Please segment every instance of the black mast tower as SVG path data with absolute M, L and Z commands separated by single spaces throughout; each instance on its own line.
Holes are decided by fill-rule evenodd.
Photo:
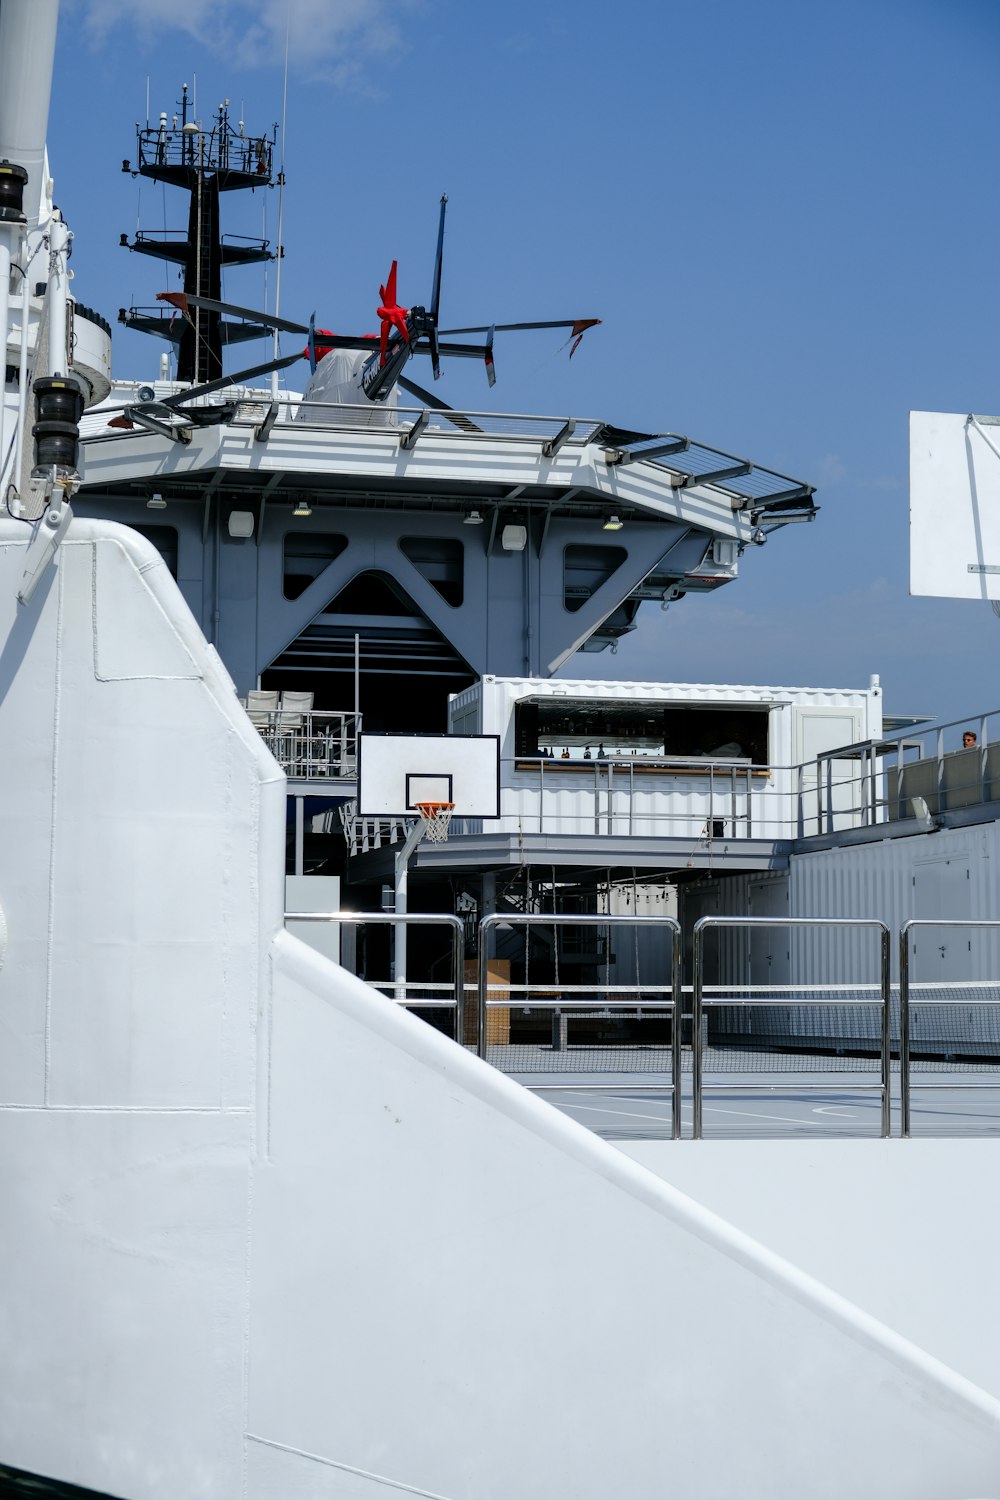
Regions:
M 190 195 L 187 230 L 148 234 L 139 230 L 132 242 L 123 232 L 120 245 L 134 251 L 175 262 L 183 268 L 183 292 L 221 301 L 221 273 L 224 266 L 249 264 L 277 258 L 268 240 L 220 234 L 220 196 L 222 192 L 273 186 L 272 171 L 277 126 L 269 136 L 245 136 L 242 120 L 235 131 L 229 122 L 228 101 L 222 103 L 209 130 L 189 118 L 188 85 L 183 85 L 180 111 L 169 125 L 166 113 L 161 113 L 158 127 L 137 127 L 137 167 L 123 160 L 123 171 L 178 187 Z M 120 308 L 119 322 L 177 345 L 177 379 L 200 384 L 222 376 L 222 353 L 225 345 L 272 334 L 272 330 L 259 324 L 225 322 L 219 313 L 191 307 L 189 317 L 155 308 Z

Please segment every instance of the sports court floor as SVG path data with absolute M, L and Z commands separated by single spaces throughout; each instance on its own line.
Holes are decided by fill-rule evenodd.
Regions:
M 881 1095 L 871 1075 L 834 1074 L 820 1079 L 815 1071 L 771 1073 L 763 1069 L 727 1077 L 706 1075 L 703 1097 L 703 1138 L 878 1137 L 881 1125 Z M 609 1079 L 607 1074 L 570 1077 L 563 1073 L 512 1075 L 543 1098 L 607 1140 L 661 1139 L 670 1137 L 671 1095 L 668 1078 L 658 1083 L 646 1074 Z M 936 1070 L 923 1076 L 915 1072 L 911 1093 L 911 1136 L 1000 1137 L 1000 1070 L 989 1073 Z M 692 1135 L 691 1077 L 685 1073 L 682 1088 L 682 1134 Z M 898 1069 L 892 1077 L 892 1136 L 901 1135 Z

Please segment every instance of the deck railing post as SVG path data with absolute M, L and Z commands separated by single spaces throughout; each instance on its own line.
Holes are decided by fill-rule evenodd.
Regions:
M 446 926 L 452 930 L 453 990 L 452 1006 L 455 1013 L 455 1039 L 461 1046 L 464 1026 L 464 928 L 459 916 L 443 913 L 417 913 L 407 914 L 387 912 L 286 912 L 284 916 L 285 922 L 326 922 L 339 925 L 364 926 L 374 922 L 388 925 L 395 929 L 401 926 L 420 924 Z
M 882 1001 L 881 1030 L 881 1073 L 882 1077 L 881 1130 L 882 1139 L 891 1135 L 891 983 L 890 932 L 886 925 L 880 923 L 880 974 Z
M 880 1132 L 883 1137 L 889 1135 L 891 1118 L 891 1000 L 890 933 L 885 924 L 875 919 L 827 918 L 704 916 L 695 922 L 692 932 L 692 1093 L 693 1114 L 692 1139 L 701 1139 L 703 1135 L 705 974 L 704 933 L 709 928 L 753 928 L 803 929 L 817 927 L 878 929 L 880 934 L 879 985 L 881 1008 L 879 1030 L 880 1081 L 879 1086 L 881 1099 Z M 738 994 L 721 1001 L 714 988 L 707 1004 L 739 1004 Z M 793 1002 L 797 1005 L 827 1004 L 827 1000 L 815 1000 L 800 996 Z M 734 992 L 748 987 L 734 984 L 730 987 Z M 866 983 L 863 988 L 875 988 Z
M 608 916 L 591 913 L 536 913 L 526 914 L 490 913 L 479 922 L 478 995 L 478 1055 L 485 1059 L 488 1011 L 488 936 L 499 923 L 529 929 L 533 926 L 556 929 L 560 927 L 595 927 L 607 931 L 609 943 L 612 929 L 633 928 L 668 929 L 671 935 L 669 1010 L 664 1001 L 654 1002 L 650 1008 L 667 1013 L 671 1020 L 671 1139 L 679 1138 L 681 1131 L 681 1098 L 683 1026 L 681 972 L 681 927 L 674 917 L 654 917 Z M 557 1002 L 535 1001 L 543 1009 L 566 1006 L 563 1019 L 572 1014 L 574 1003 L 564 998 Z M 635 989 L 637 1010 L 641 1005 L 643 987 L 637 972 L 635 986 L 621 986 L 626 989 Z M 584 1009 L 592 1009 L 595 1003 L 588 999 L 583 1004 Z M 551 991 L 552 985 L 540 984 L 537 988 Z
M 481 919 L 479 927 L 479 936 L 477 1006 L 478 1015 L 477 1032 L 477 1055 L 483 1060 L 486 1055 L 487 994 L 488 980 L 488 936 L 497 925 L 498 917 L 497 913 L 490 913 Z
M 900 1053 L 902 1136 L 911 1134 L 912 1074 L 911 1040 L 913 1007 L 909 944 L 918 929 L 950 929 L 969 934 L 970 951 L 972 935 L 977 932 L 1000 935 L 1000 919 L 955 919 L 913 918 L 904 923 L 899 933 L 900 988 Z M 1000 999 L 995 998 L 997 986 L 994 978 L 983 980 L 967 980 L 964 984 L 965 994 L 952 1000 L 931 995 L 926 997 L 923 1003 L 936 1007 L 960 1004 L 965 1005 L 1000 1006 Z M 927 981 L 933 991 L 950 990 L 951 984 Z M 970 992 L 979 987 L 985 992 L 979 1001 Z
M 910 1110 L 910 1017 L 909 994 L 909 932 L 911 924 L 908 920 L 900 929 L 899 940 L 899 993 L 900 1015 L 900 1076 L 901 1134 L 903 1138 L 909 1138 L 911 1129 Z
M 671 1038 L 672 1094 L 672 1139 L 680 1139 L 682 1131 L 681 1107 L 682 1101 L 682 1066 L 683 1022 L 681 968 L 681 932 L 679 924 L 672 921 L 671 965 L 672 1015 Z
M 692 956 L 692 1024 L 691 1036 L 692 1060 L 692 1139 L 702 1139 L 702 1098 L 703 1076 L 702 1042 L 703 968 L 703 931 L 712 918 L 701 918 L 694 924 Z

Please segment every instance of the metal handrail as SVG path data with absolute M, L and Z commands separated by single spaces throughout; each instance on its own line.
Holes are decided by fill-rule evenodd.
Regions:
M 271 752 L 292 779 L 326 781 L 339 778 L 353 781 L 356 777 L 357 742 L 362 726 L 362 715 L 351 711 L 305 710 L 279 707 L 270 711 L 253 707 L 247 710 L 252 722 Z
M 291 912 L 285 911 L 285 921 L 317 921 L 358 926 L 374 923 L 396 926 L 416 925 L 420 924 L 446 926 L 452 929 L 453 987 L 453 999 L 450 1003 L 456 1012 L 455 1039 L 460 1046 L 464 1036 L 464 925 L 458 916 L 442 913 L 339 912 L 313 913 Z M 427 1008 L 443 1003 L 431 1001 L 412 1001 Z M 412 1003 L 405 997 L 392 1003 L 407 1005 Z
M 904 1139 L 911 1135 L 910 1021 L 911 1012 L 909 936 L 914 928 L 931 928 L 982 929 L 1000 931 L 1000 920 L 930 919 L 909 919 L 900 928 L 899 939 L 900 1052 L 901 1133 Z M 1000 1004 L 1000 1000 L 984 1000 L 982 1004 Z M 917 1000 L 917 1004 L 929 1002 Z
M 571 913 L 491 913 L 482 918 L 478 926 L 479 948 L 478 971 L 478 1027 L 477 1052 L 481 1059 L 486 1057 L 487 1014 L 489 981 L 487 935 L 499 926 L 586 927 L 634 927 L 667 928 L 671 933 L 670 1000 L 671 1026 L 671 1139 L 679 1138 L 681 1130 L 681 927 L 675 918 Z M 581 998 L 560 1001 L 561 1009 L 594 1008 L 594 1001 Z M 643 985 L 629 986 L 637 994 L 643 993 Z M 555 987 L 542 984 L 539 989 Z M 644 1008 L 657 1008 L 655 1003 Z
M 360 433 L 374 437 L 401 437 L 426 408 L 405 406 L 375 407 L 371 402 L 345 403 L 308 399 L 285 394 L 273 399 L 269 392 L 241 384 L 191 402 L 192 407 L 224 401 L 237 407 L 228 428 L 257 428 L 262 410 L 274 405 L 279 427 L 307 433 Z M 429 418 L 435 437 L 463 437 L 473 435 L 503 442 L 547 442 L 554 437 L 565 423 L 565 417 L 538 413 L 496 412 L 445 408 L 429 410 Z M 119 429 L 109 433 L 96 425 L 135 406 L 137 397 L 103 404 L 88 411 L 81 440 L 84 444 L 123 440 L 143 433 Z M 573 434 L 566 439 L 565 447 L 583 448 L 597 439 L 604 426 L 600 419 L 577 417 Z M 174 381 L 171 396 L 185 395 L 187 387 Z M 316 413 L 311 420 L 296 420 L 299 412 Z M 384 420 L 378 425 L 372 426 L 373 412 Z M 176 417 L 183 418 L 183 407 L 178 407 Z
M 890 1071 L 891 1057 L 891 1032 L 890 935 L 888 926 L 877 919 L 705 916 L 695 921 L 693 933 L 692 1064 L 693 1139 L 702 1139 L 703 1093 L 703 1057 L 702 1024 L 705 1003 L 703 933 L 710 928 L 821 928 L 838 927 L 875 929 L 880 932 L 881 1066 L 881 1137 L 889 1137 L 891 1124 Z M 738 1005 L 740 1000 L 729 995 L 709 997 L 707 1004 Z M 794 1001 L 795 1006 L 828 1005 L 830 1001 L 797 996 Z

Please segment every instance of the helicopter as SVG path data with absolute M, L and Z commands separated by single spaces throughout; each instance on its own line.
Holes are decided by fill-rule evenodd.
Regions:
M 603 320 L 595 318 L 534 321 L 440 329 L 439 324 L 445 221 L 448 197 L 441 195 L 431 304 L 401 307 L 397 299 L 398 262 L 394 259 L 385 281 L 379 288 L 379 334 L 347 335 L 316 327 L 315 314 L 304 324 L 187 292 L 158 293 L 158 299 L 173 306 L 182 317 L 190 318 L 190 308 L 247 319 L 276 331 L 306 335 L 306 347 L 295 354 L 272 360 L 195 387 L 162 403 L 175 409 L 199 397 L 291 365 L 307 357 L 312 377 L 302 400 L 385 403 L 397 384 L 429 405 L 441 408 L 446 406 L 402 374 L 414 354 L 429 355 L 435 381 L 441 377 L 441 357 L 482 359 L 490 388 L 495 384 L 494 335 L 503 332 L 566 328 L 572 358 L 585 332 Z M 339 371 L 319 370 L 329 354 L 353 354 L 357 357 L 340 361 Z M 454 342 L 459 335 L 485 335 L 481 343 Z

